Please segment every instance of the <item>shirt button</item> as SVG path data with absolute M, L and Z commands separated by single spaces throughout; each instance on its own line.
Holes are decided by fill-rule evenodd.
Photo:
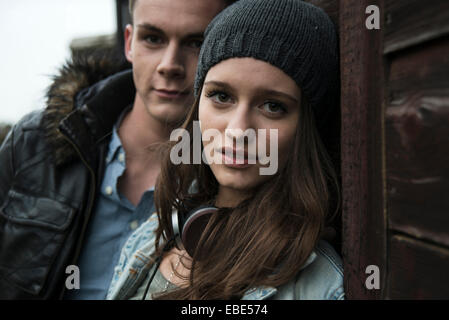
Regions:
M 124 153 L 120 153 L 119 156 L 119 158 L 118 158 L 121 163 L 124 163 L 125 159 L 125 157 Z
M 111 186 L 107 186 L 105 189 L 106 194 L 108 195 L 112 195 L 113 191 L 112 187 Z
M 136 220 L 132 221 L 130 224 L 130 228 L 133 230 L 137 229 L 137 228 L 139 225 L 138 221 Z

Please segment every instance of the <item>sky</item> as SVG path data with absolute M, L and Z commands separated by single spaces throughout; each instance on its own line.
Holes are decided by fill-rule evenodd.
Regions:
M 72 39 L 89 36 L 113 34 L 116 30 L 116 9 L 114 0 L 18 0 L 12 1 L 0 0 L 0 29 L 3 35 L 3 40 L 0 51 L 0 123 L 14 123 L 32 110 L 44 108 L 45 92 L 51 82 L 51 78 L 70 55 L 69 45 Z

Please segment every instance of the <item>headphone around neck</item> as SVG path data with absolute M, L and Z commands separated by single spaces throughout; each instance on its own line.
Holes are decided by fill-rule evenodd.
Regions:
M 174 235 L 165 245 L 160 256 L 156 259 L 155 263 L 156 265 L 148 283 L 144 294 L 141 300 L 145 300 L 150 286 L 163 258 L 164 253 L 170 250 L 173 242 L 174 242 L 181 248 L 183 247 L 192 258 L 195 253 L 196 248 L 202 233 L 206 226 L 211 216 L 219 210 L 219 209 L 213 206 L 201 206 L 192 210 L 186 215 L 179 214 L 177 209 L 173 209 L 172 216 L 172 226 Z
M 200 239 L 201 235 L 212 215 L 218 211 L 218 208 L 211 206 L 201 206 L 192 210 L 186 215 L 179 214 L 176 209 L 173 210 L 172 217 L 172 225 L 176 243 L 177 243 L 178 247 L 183 247 L 192 258 L 194 256 L 195 250 Z

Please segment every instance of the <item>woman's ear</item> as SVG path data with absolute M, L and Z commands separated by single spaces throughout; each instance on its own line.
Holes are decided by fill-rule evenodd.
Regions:
M 133 62 L 132 59 L 133 56 L 132 51 L 132 46 L 133 30 L 133 26 L 130 24 L 128 24 L 125 29 L 124 33 L 125 45 L 125 55 L 127 60 L 131 63 Z

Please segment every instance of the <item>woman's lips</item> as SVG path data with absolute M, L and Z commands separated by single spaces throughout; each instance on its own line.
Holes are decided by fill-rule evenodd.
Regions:
M 227 148 L 223 148 L 220 150 L 215 150 L 222 153 L 222 163 L 226 166 L 233 168 L 240 168 L 240 169 L 249 167 L 252 164 L 249 161 L 248 153 L 245 151 L 237 151 L 234 149 Z M 257 158 L 255 157 L 252 159 L 254 160 Z M 242 159 L 241 157 L 242 155 L 243 157 Z
M 222 157 L 222 162 L 225 166 L 233 168 L 237 168 L 241 169 L 249 167 L 251 165 L 248 163 L 248 159 L 239 159 L 238 164 L 236 158 L 228 157 L 223 152 Z
M 154 89 L 154 91 L 156 94 L 158 96 L 165 99 L 171 99 L 184 98 L 188 93 L 189 92 L 183 91 L 172 90 L 160 89 Z

